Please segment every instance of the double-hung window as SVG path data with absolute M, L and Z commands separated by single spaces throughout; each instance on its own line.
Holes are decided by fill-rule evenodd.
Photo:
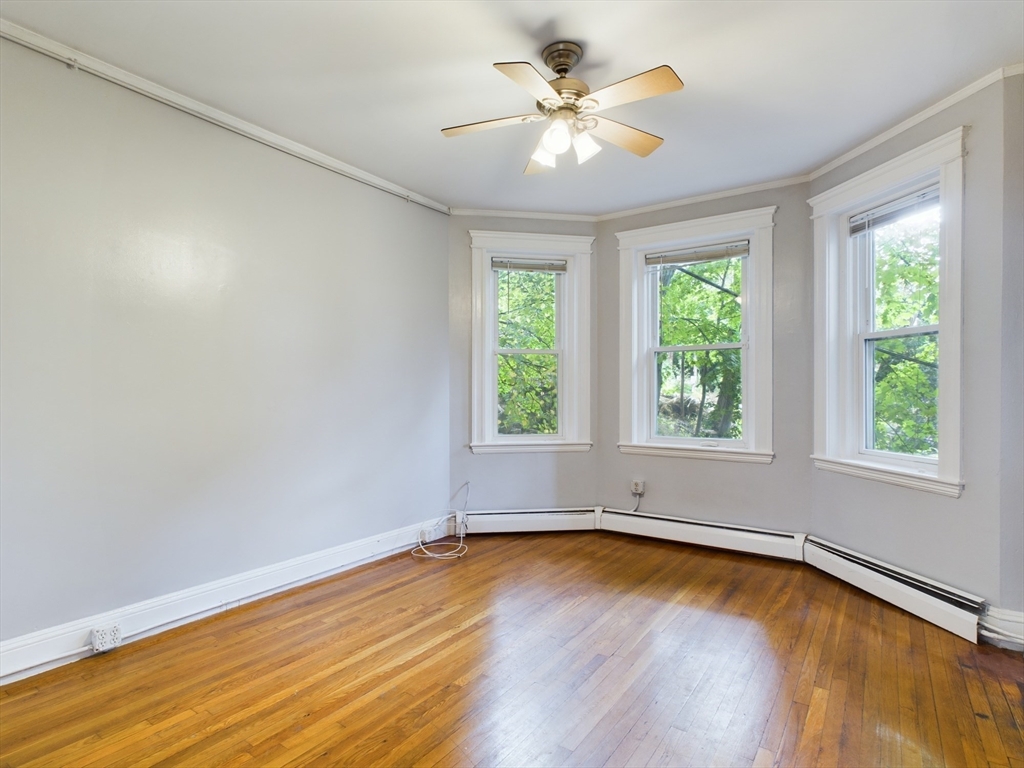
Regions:
M 936 185 L 850 218 L 850 244 L 853 261 L 862 285 L 857 340 L 863 388 L 859 398 L 865 451 L 885 459 L 889 455 L 937 459 L 938 453 L 939 252 L 940 212 L 938 186 Z
M 771 461 L 772 232 L 774 207 L 620 233 L 621 328 L 620 447 L 621 452 L 767 463 Z
M 958 129 L 812 199 L 815 223 L 815 465 L 823 469 L 952 496 L 961 494 L 960 445 L 961 314 L 960 275 L 963 129 Z
M 473 403 L 471 448 L 476 454 L 493 452 L 589 450 L 589 260 L 593 238 L 587 237 L 472 231 L 474 300 L 473 319 Z

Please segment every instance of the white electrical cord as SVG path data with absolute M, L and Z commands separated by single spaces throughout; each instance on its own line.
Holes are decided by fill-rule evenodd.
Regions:
M 979 627 L 978 631 L 982 634 L 987 636 L 1020 642 L 1020 638 L 1014 635 L 994 627 L 986 628 Z
M 434 544 L 423 541 L 423 531 L 421 530 L 418 546 L 411 550 L 411 554 L 416 557 L 444 560 L 458 559 L 469 551 L 463 540 L 468 530 L 466 515 L 471 493 L 471 485 L 468 480 L 464 485 L 466 489 L 466 496 L 462 510 L 450 509 L 444 510 L 444 515 L 437 520 L 431 528 L 435 528 L 442 524 L 446 526 L 453 518 L 455 522 L 455 533 L 459 539 L 457 544 L 451 542 Z

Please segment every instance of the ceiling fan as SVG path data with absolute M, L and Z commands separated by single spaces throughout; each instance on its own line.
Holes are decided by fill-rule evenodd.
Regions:
M 582 58 L 583 49 L 573 42 L 556 42 L 546 47 L 541 54 L 546 64 L 557 76 L 549 82 L 533 65 L 526 62 L 495 63 L 494 67 L 522 87 L 536 99 L 539 113 L 515 116 L 445 128 L 441 134 L 450 137 L 511 125 L 549 120 L 549 124 L 523 173 L 530 175 L 556 166 L 556 157 L 574 147 L 580 165 L 601 150 L 593 135 L 645 158 L 663 143 L 663 139 L 615 121 L 593 114 L 604 109 L 682 89 L 684 85 L 670 66 L 662 66 L 592 92 L 584 81 L 566 77 Z

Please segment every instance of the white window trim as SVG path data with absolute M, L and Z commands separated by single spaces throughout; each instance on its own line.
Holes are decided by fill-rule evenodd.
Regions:
M 772 462 L 772 327 L 773 279 L 772 235 L 776 206 L 617 233 L 620 256 L 620 453 L 668 456 L 767 464 Z M 738 239 L 749 239 L 749 253 L 745 270 L 743 291 L 747 301 L 744 328 L 744 439 L 740 442 L 661 437 L 653 435 L 649 417 L 652 412 L 653 384 L 649 379 L 650 298 L 645 295 L 646 256 L 670 249 L 699 247 Z M 701 445 L 717 442 L 723 445 Z
M 590 438 L 590 262 L 594 237 L 471 230 L 473 298 L 472 333 L 472 430 L 470 448 L 474 454 L 562 451 L 577 452 L 589 451 L 592 445 Z M 497 433 L 496 319 L 494 315 L 495 280 L 491 262 L 492 257 L 513 257 L 517 260 L 550 261 L 553 257 L 567 262 L 561 291 L 556 344 L 561 352 L 559 375 L 559 435 L 501 435 Z
M 955 497 L 962 493 L 961 438 L 962 317 L 961 276 L 964 128 L 959 128 L 810 199 L 814 223 L 815 319 L 814 356 L 815 360 L 814 463 L 820 469 Z M 852 296 L 858 281 L 846 278 L 853 267 L 849 233 L 849 217 L 873 206 L 903 197 L 938 180 L 941 210 L 940 247 L 940 355 L 938 408 L 939 460 L 921 460 L 864 451 L 862 423 L 863 378 L 855 348 L 856 296 Z

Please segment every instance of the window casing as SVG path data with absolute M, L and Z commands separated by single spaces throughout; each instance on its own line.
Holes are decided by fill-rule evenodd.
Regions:
M 620 452 L 765 463 L 772 461 L 772 234 L 774 207 L 619 233 L 620 256 Z
M 815 464 L 818 468 L 957 497 L 962 489 L 960 445 L 962 168 L 963 129 L 956 130 L 811 199 L 815 224 Z
M 554 451 L 587 451 L 590 447 L 589 348 L 589 263 L 593 237 L 471 231 L 473 258 L 473 297 L 472 432 L 470 447 L 474 453 Z

